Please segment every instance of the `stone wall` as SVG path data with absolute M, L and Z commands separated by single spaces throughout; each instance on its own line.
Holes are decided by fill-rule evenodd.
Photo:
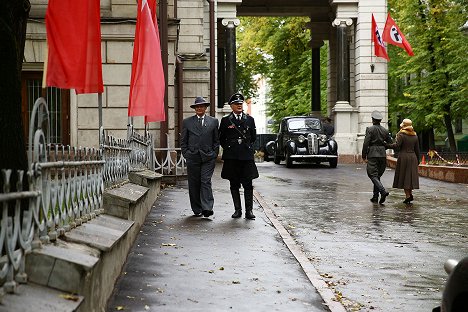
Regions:
M 443 165 L 424 165 L 420 164 L 418 168 L 419 175 L 421 176 L 430 178 L 447 182 L 468 184 L 468 167 L 445 166 Z M 393 157 L 387 156 L 387 165 L 391 168 L 395 168 L 397 159 Z

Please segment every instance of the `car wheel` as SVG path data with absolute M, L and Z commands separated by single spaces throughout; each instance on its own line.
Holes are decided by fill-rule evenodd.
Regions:
M 281 157 L 279 156 L 275 153 L 274 158 L 274 163 L 276 164 L 280 164 L 281 161 Z
M 329 161 L 330 168 L 335 168 L 337 167 L 338 159 L 339 158 L 331 158 Z
M 287 168 L 291 168 L 292 166 L 292 158 L 290 157 L 290 153 L 288 152 L 286 152 L 286 166 Z

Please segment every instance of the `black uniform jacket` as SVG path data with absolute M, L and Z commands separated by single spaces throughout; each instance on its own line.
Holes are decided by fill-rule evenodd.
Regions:
M 222 159 L 224 160 L 228 159 L 247 160 L 254 160 L 254 154 L 253 143 L 256 139 L 256 128 L 254 118 L 243 113 L 240 122 L 235 117 L 233 112 L 222 118 L 220 123 L 219 132 L 220 143 L 223 149 Z

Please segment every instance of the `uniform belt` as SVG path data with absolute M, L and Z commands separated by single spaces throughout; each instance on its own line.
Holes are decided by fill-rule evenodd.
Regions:
M 237 139 L 231 139 L 230 142 L 233 143 L 239 143 L 237 144 L 246 143 L 250 143 L 245 139 L 239 138 Z

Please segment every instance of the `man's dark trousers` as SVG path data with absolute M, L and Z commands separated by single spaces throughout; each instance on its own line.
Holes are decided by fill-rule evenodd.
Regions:
M 212 159 L 208 161 L 202 162 L 201 157 L 194 157 L 187 160 L 187 173 L 189 188 L 189 199 L 194 213 L 202 213 L 202 207 L 210 207 L 210 211 L 214 204 L 214 199 L 212 191 L 212 185 L 211 180 L 215 167 L 216 159 Z
M 383 185 L 380 180 L 381 175 L 382 176 L 386 169 L 386 157 L 370 157 L 372 158 L 368 158 L 367 169 L 367 174 L 370 179 L 374 185 L 373 192 L 374 197 L 378 197 L 379 193 L 381 193 L 385 192 L 385 189 Z

